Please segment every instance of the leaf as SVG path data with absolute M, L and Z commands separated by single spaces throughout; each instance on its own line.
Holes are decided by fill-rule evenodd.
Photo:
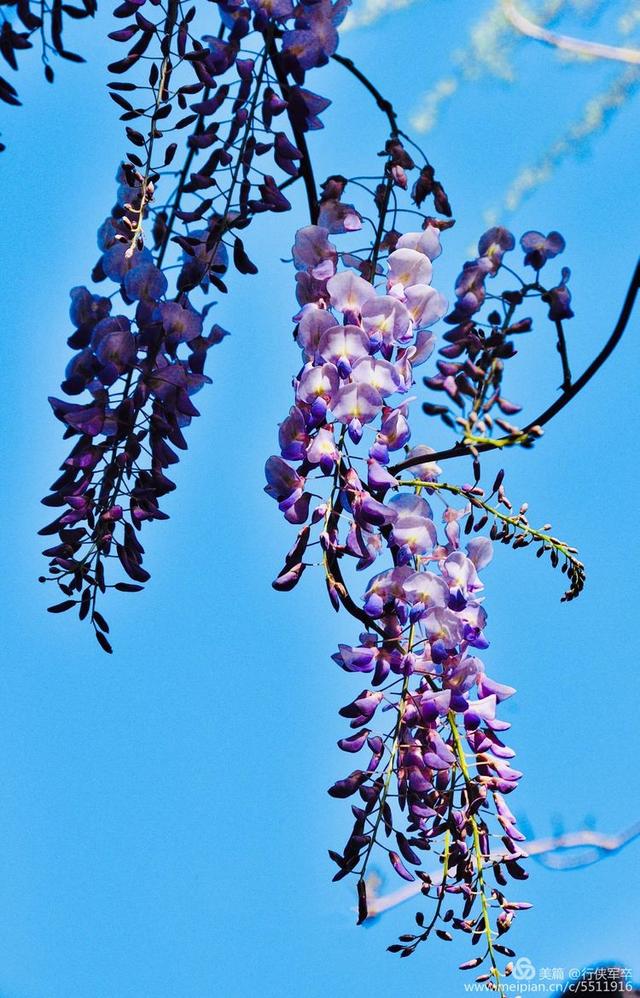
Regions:
M 407 869 L 402 862 L 399 855 L 393 851 L 389 851 L 389 857 L 391 864 L 398 875 L 404 879 L 411 882 L 415 880 L 415 878 L 411 872 L 407 870 Z
M 171 164 L 175 156 L 178 147 L 176 143 L 171 143 L 167 148 L 165 153 L 164 162 L 165 167 Z
M 91 601 L 91 590 L 88 585 L 83 592 L 80 603 L 79 616 L 80 620 L 84 620 L 89 613 Z
M 62 11 L 70 17 L 78 20 L 83 19 L 90 15 L 90 12 L 85 8 L 78 8 L 68 4 L 62 4 Z
M 258 273 L 258 269 L 248 256 L 244 248 L 244 244 L 240 238 L 236 237 L 233 250 L 233 256 L 234 264 L 239 272 L 243 274 L 251 274 L 253 275 Z
M 508 957 L 515 957 L 516 955 L 515 951 L 505 945 L 494 943 L 493 948 L 502 955 Z
M 76 605 L 77 600 L 72 599 L 66 600 L 58 604 L 48 607 L 47 611 L 51 613 L 62 613 L 67 611 Z
M 97 641 L 104 651 L 109 654 L 112 654 L 113 650 L 109 642 L 105 636 L 101 631 L 97 630 L 94 632 Z
M 358 900 L 358 917 L 357 924 L 361 924 L 368 918 L 367 893 L 366 884 L 364 880 L 360 879 L 357 884 Z
M 96 610 L 93 611 L 92 619 L 103 632 L 109 633 L 109 626 L 107 622 L 100 612 Z
M 17 93 L 14 87 L 7 81 L 4 78 L 0 77 L 0 99 L 6 103 L 15 106 L 20 106 L 21 102 L 17 98 Z
M 306 566 L 305 563 L 300 562 L 289 567 L 286 566 L 281 573 L 272 583 L 272 587 L 277 591 L 284 592 L 292 590 L 298 582 Z
M 110 92 L 109 95 L 114 102 L 123 109 L 127 111 L 133 111 L 133 106 L 127 100 L 118 93 Z
M 145 147 L 145 139 L 143 135 L 139 132 L 127 126 L 125 130 L 128 138 L 134 146 L 141 147 Z

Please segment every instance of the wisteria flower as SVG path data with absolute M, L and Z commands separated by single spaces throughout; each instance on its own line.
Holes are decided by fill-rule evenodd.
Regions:
M 299 380 L 297 391 L 297 399 L 310 404 L 322 400 L 327 404 L 331 402 L 338 390 L 339 382 L 338 369 L 332 363 L 326 363 L 319 367 L 315 367 L 311 365 L 306 365 Z
M 373 343 L 383 343 L 390 347 L 393 343 L 403 344 L 411 341 L 413 333 L 412 324 L 412 317 L 406 305 L 389 295 L 371 297 L 362 304 L 361 313 L 363 326 Z
M 462 597 L 465 601 L 471 595 L 481 591 L 484 587 L 478 576 L 475 565 L 471 559 L 462 552 L 456 551 L 447 557 L 442 566 L 442 575 L 447 582 L 453 595 Z
M 298 19 L 296 23 L 301 26 L 285 31 L 283 37 L 283 50 L 287 55 L 294 57 L 300 67 L 305 70 L 323 65 L 336 50 L 338 43 L 338 34 L 336 28 L 343 20 L 351 0 L 338 0 L 334 3 L 329 0 L 303 0 L 298 9 Z
M 478 256 L 489 261 L 492 270 L 497 270 L 501 264 L 504 254 L 509 251 L 513 250 L 515 243 L 515 238 L 511 232 L 505 228 L 497 226 L 487 230 L 480 239 L 478 245 Z
M 374 619 L 381 617 L 387 606 L 391 606 L 396 601 L 403 605 L 407 602 L 404 587 L 404 582 L 413 575 L 412 569 L 406 566 L 391 569 L 378 574 L 369 581 L 364 597 L 365 601 L 364 605 L 367 613 Z
M 168 282 L 166 276 L 154 263 L 147 259 L 140 262 L 125 274 L 124 281 L 124 288 L 127 298 L 131 301 L 141 300 L 154 301 L 162 297 L 168 289 Z
M 435 453 L 434 449 L 426 445 L 420 444 L 408 451 L 407 458 L 412 459 L 423 456 L 426 460 L 412 467 L 411 472 L 415 478 L 425 482 L 436 481 L 442 472 L 441 468 L 437 463 L 428 460 L 429 456 Z
M 178 344 L 191 341 L 202 334 L 202 316 L 192 308 L 184 307 L 176 302 L 161 302 L 158 307 L 158 311 L 167 339 L 167 343 L 170 348 L 175 348 Z
M 441 255 L 442 251 L 439 229 L 432 225 L 428 225 L 425 229 L 420 232 L 411 232 L 400 235 L 396 243 L 396 249 L 412 249 L 424 254 L 432 261 Z
M 293 13 L 293 4 L 292 0 L 248 0 L 248 4 L 253 10 L 260 11 L 275 19 L 288 19 Z
M 298 407 L 292 406 L 288 415 L 279 426 L 279 443 L 282 457 L 288 460 L 300 460 L 304 458 L 309 441 L 309 437 L 306 431 L 306 425 L 304 415 Z
M 311 225 L 298 230 L 292 250 L 294 262 L 296 269 L 308 271 L 315 278 L 319 280 L 327 280 L 335 273 L 337 260 L 337 250 L 328 240 L 328 229 L 315 225 Z
M 335 441 L 332 427 L 322 427 L 317 432 L 308 446 L 306 450 L 306 457 L 310 464 L 315 465 L 319 465 L 324 474 L 330 474 L 333 470 L 334 466 L 340 455 Z
M 319 343 L 324 333 L 336 325 L 334 317 L 330 311 L 319 308 L 314 304 L 305 305 L 300 313 L 297 334 L 297 340 L 303 351 L 305 358 L 310 361 L 314 360 L 318 352 Z
M 375 296 L 375 291 L 371 284 L 351 271 L 343 271 L 330 279 L 326 285 L 331 299 L 331 305 L 336 309 L 344 313 L 360 314 L 364 303 Z
M 416 495 L 401 494 L 392 498 L 389 504 L 395 514 L 390 541 L 399 548 L 397 556 L 399 563 L 404 564 L 412 557 L 426 554 L 432 550 L 437 541 L 436 529 L 433 523 L 431 508 L 425 499 Z
M 91 293 L 86 287 L 73 287 L 70 292 L 71 302 L 69 313 L 71 321 L 76 330 L 69 339 L 69 345 L 74 348 L 81 348 L 88 345 L 92 329 L 101 319 L 106 317 L 111 312 L 112 304 L 110 299 Z
M 302 494 L 305 482 L 304 478 L 296 473 L 294 469 L 278 456 L 272 456 L 267 461 L 265 467 L 265 473 L 268 484 L 265 488 L 265 492 L 277 501 L 281 509 L 285 510 L 297 500 Z
M 359 360 L 369 355 L 369 342 L 367 336 L 359 326 L 352 325 L 338 326 L 334 325 L 323 334 L 318 347 L 318 354 L 323 361 L 335 364 L 341 376 L 346 377 L 350 374 L 354 363 Z
M 413 249 L 398 249 L 390 254 L 387 261 L 388 265 L 387 288 L 390 293 L 400 298 L 404 297 L 405 289 L 409 286 L 420 284 L 430 284 L 432 277 L 432 263 L 426 255 Z
M 334 199 L 328 199 L 321 202 L 318 220 L 319 224 L 326 227 L 330 234 L 339 234 L 357 231 L 362 228 L 362 219 L 353 205 Z
M 339 389 L 330 405 L 331 410 L 336 420 L 346 424 L 349 429 L 349 433 L 354 442 L 358 442 L 362 434 L 362 426 L 373 421 L 382 408 L 382 398 L 377 390 L 366 384 L 353 383 L 345 385 Z
M 416 328 L 425 328 L 431 325 L 443 317 L 447 310 L 448 306 L 447 300 L 434 288 L 426 284 L 417 284 L 405 288 L 404 300 L 406 308 Z
M 524 234 L 520 240 L 520 246 L 525 252 L 524 264 L 532 266 L 536 270 L 540 270 L 548 260 L 555 257 L 564 251 L 566 244 L 564 239 L 560 233 L 554 230 L 546 236 L 534 229 Z
M 567 286 L 567 283 L 570 277 L 570 272 L 569 268 L 563 268 L 561 274 L 561 283 L 542 295 L 542 300 L 546 302 L 549 306 L 548 315 L 552 321 L 560 321 L 574 317 L 574 313 L 570 306 L 571 300 L 571 294 Z
M 102 366 L 100 378 L 103 384 L 110 385 L 134 362 L 137 352 L 135 339 L 131 331 L 130 321 L 124 316 L 116 316 L 103 319 L 94 327 L 91 344 L 95 356 Z
M 377 391 L 383 398 L 396 392 L 402 387 L 400 378 L 395 366 L 389 362 L 371 357 L 367 357 L 356 361 L 352 371 L 352 382 L 369 385 Z
M 405 580 L 403 584 L 404 591 L 408 601 L 413 607 L 413 616 L 419 616 L 428 610 L 437 607 L 448 607 L 450 592 L 442 577 L 431 572 L 422 571 L 414 573 Z

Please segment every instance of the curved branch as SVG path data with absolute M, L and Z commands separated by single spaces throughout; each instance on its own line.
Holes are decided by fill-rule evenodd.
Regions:
M 379 109 L 387 116 L 390 125 L 391 133 L 395 138 L 401 134 L 398 127 L 397 120 L 397 115 L 392 105 L 377 89 L 366 76 L 362 73 L 351 59 L 340 55 L 336 53 L 331 58 L 347 69 L 365 88 L 374 98 Z
M 437 462 L 456 457 L 462 457 L 477 452 L 484 452 L 523 442 L 536 435 L 536 430 L 546 424 L 576 397 L 608 359 L 620 341 L 629 322 L 640 286 L 640 259 L 637 264 L 617 322 L 611 335 L 602 349 L 579 378 L 536 418 L 528 423 L 524 428 L 512 434 L 478 443 L 458 443 L 452 448 L 429 455 L 429 461 Z M 411 467 L 424 463 L 425 457 L 421 455 L 397 464 L 388 469 L 391 474 L 395 475 Z
M 319 209 L 317 194 L 317 187 L 314 176 L 305 135 L 292 114 L 288 110 L 287 114 L 298 150 L 302 153 L 302 157 L 299 168 L 305 184 L 311 224 L 317 224 Z M 268 44 L 269 57 L 284 99 L 288 101 L 291 88 L 285 71 L 281 63 L 280 58 L 274 39 L 267 40 L 265 36 L 265 40 Z
M 522 852 L 531 857 L 537 856 L 547 865 L 557 870 L 564 869 L 578 869 L 604 859 L 618 852 L 640 836 L 640 821 L 621 833 L 610 835 L 588 831 L 566 833 L 558 836 L 535 839 L 521 845 Z M 372 919 L 410 899 L 420 893 L 423 883 L 419 881 L 386 895 L 378 895 L 376 891 L 377 884 L 369 878 L 367 888 L 368 919 Z M 587 847 L 597 852 L 596 858 L 572 863 L 564 863 L 560 860 L 552 865 L 546 858 L 576 849 Z M 438 870 L 430 874 L 431 882 L 436 885 L 441 881 L 442 871 Z M 504 854 L 496 853 L 492 858 L 499 859 Z
M 518 9 L 514 0 L 502 0 L 502 10 L 505 17 L 512 26 L 523 35 L 542 42 L 553 47 L 579 55 L 634 64 L 640 64 L 640 50 L 622 47 L 612 46 L 596 42 L 591 42 L 555 33 L 532 22 Z

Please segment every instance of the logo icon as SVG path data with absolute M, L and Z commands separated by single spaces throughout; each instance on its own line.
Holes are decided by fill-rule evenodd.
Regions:
M 534 978 L 536 972 L 534 966 L 528 957 L 520 957 L 515 962 L 513 970 L 513 977 L 518 980 L 530 980 Z

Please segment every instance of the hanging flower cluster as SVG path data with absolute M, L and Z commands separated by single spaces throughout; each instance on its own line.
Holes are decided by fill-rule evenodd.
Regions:
M 119 168 L 117 202 L 97 234 L 101 255 L 92 276 L 117 286 L 107 298 L 81 286 L 72 290 L 70 346 L 75 349 L 61 387 L 72 398 L 89 395 L 89 401 L 51 398 L 51 406 L 74 444 L 45 503 L 61 512 L 41 533 L 56 539 L 44 552 L 50 560 L 49 574 L 66 598 L 49 609 L 60 613 L 75 608 L 92 622 L 98 642 L 109 652 L 108 625 L 95 604 L 109 586 L 122 591 L 138 591 L 149 578 L 139 533 L 144 522 L 167 518 L 160 501 L 176 486 L 166 473 L 187 446 L 183 430 L 198 413 L 191 397 L 211 380 L 204 372 L 207 351 L 226 335 L 219 325 L 205 328 L 209 308 L 204 299 L 211 288 L 227 292 L 223 279 L 231 260 L 240 273 L 256 273 L 239 233 L 260 213 L 290 209 L 282 188 L 299 177 L 303 153 L 277 122 L 283 121 L 300 145 L 307 130 L 321 127 L 318 115 L 330 102 L 301 87 L 307 69 L 323 64 L 337 44 L 336 26 L 346 10 L 346 3 L 303 3 L 294 10 L 290 3 L 220 3 L 221 31 L 199 43 L 191 35 L 194 10 L 172 0 L 160 22 L 150 22 L 141 12 L 142 3 L 124 1 L 116 15 L 134 19 L 111 37 L 121 43 L 137 38 L 125 57 L 109 67 L 115 75 L 124 76 L 145 57 L 149 85 L 116 81 L 110 85 L 125 121 L 146 121 L 146 134 L 126 124 L 127 137 L 136 149 Z M 179 148 L 172 135 L 191 126 L 179 175 L 170 169 Z M 112 582 L 107 569 L 115 559 L 131 581 Z M 176 184 L 165 202 L 158 205 L 158 188 Z M 137 109 L 131 102 L 137 90 L 148 106 Z
M 337 744 L 348 755 L 367 753 L 362 763 L 328 790 L 333 798 L 352 798 L 353 827 L 343 850 L 329 852 L 338 869 L 334 879 L 357 875 L 360 923 L 368 917 L 366 878 L 372 861 L 383 852 L 401 879 L 422 881 L 422 894 L 433 902 L 431 915 L 416 914 L 417 929 L 389 949 L 406 957 L 433 933 L 447 941 L 456 929 L 484 947 L 463 969 L 481 968 L 478 980 L 499 991 L 513 951 L 502 941 L 517 911 L 530 906 L 504 892 L 510 879 L 523 880 L 521 833 L 505 800 L 522 775 L 511 764 L 514 753 L 502 739 L 510 724 L 499 717 L 499 705 L 516 691 L 488 677 L 480 656 L 488 646 L 481 571 L 492 558 L 492 539 L 480 533 L 491 519 L 490 537 L 518 547 L 536 542 L 556 560 L 563 555 L 573 595 L 583 582 L 574 549 L 528 524 L 525 505 L 512 516 L 500 472 L 488 497 L 479 485 L 480 463 L 474 459 L 474 484 L 455 485 L 442 481 L 436 453 L 426 445 L 409 446 L 414 368 L 428 360 L 436 341 L 429 328 L 448 311 L 444 298 L 431 285 L 433 263 L 441 252 L 440 233 L 448 223 L 424 216 L 421 230 L 400 234 L 395 227 L 398 193 L 408 187 L 406 173 L 414 165 L 396 135 L 388 145 L 385 177 L 374 193 L 380 220 L 369 255 L 337 250 L 329 235 L 359 229 L 360 217 L 353 205 L 344 205 L 340 213 L 350 226 L 332 226 L 336 205 L 325 223 L 299 229 L 293 248 L 298 303 L 295 336 L 302 353 L 302 367 L 294 380 L 295 403 L 279 428 L 280 453 L 266 461 L 267 492 L 299 533 L 273 586 L 280 591 L 295 587 L 318 547 L 330 600 L 337 610 L 342 606 L 365 627 L 354 644 L 341 644 L 333 659 L 344 671 L 368 676 L 370 684 L 339 712 L 355 730 Z M 511 336 L 532 327 L 530 319 L 514 326 L 513 309 L 529 295 L 548 295 L 536 281 L 504 299 L 504 316 L 490 315 L 487 332 L 473 318 L 488 295 L 484 281 L 498 273 L 504 253 L 516 244 L 505 229 L 492 229 L 480 239 L 478 259 L 466 265 L 456 285 L 457 304 L 446 320 L 456 326 L 442 351 L 446 358 L 468 356 L 461 361 L 438 360 L 439 373 L 425 382 L 455 399 L 468 397 L 476 421 L 466 418 L 465 427 L 488 432 L 489 410 L 518 411 L 500 395 L 503 359 L 514 354 Z M 370 571 L 382 563 L 354 598 L 344 565 Z M 342 199 L 347 181 L 331 177 L 323 188 Z M 535 234 L 527 233 L 521 243 L 529 255 Z M 423 870 L 425 860 L 441 868 L 438 875 Z M 414 203 L 420 200 L 420 180 L 411 189 Z M 460 498 L 463 505 L 450 505 L 446 497 Z M 538 272 L 544 261 L 528 259 Z M 443 502 L 439 518 L 434 501 Z M 390 463 L 399 451 L 404 460 Z
M 518 337 L 533 330 L 533 321 L 529 314 L 518 318 L 517 311 L 540 300 L 548 306 L 547 316 L 555 328 L 557 349 L 562 365 L 562 390 L 568 397 L 573 389 L 564 325 L 574 314 L 570 306 L 571 296 L 567 284 L 571 271 L 562 267 L 560 284 L 543 286 L 540 273 L 545 264 L 565 249 L 564 239 L 557 231 L 544 235 L 536 231 L 525 232 L 520 241 L 525 265 L 535 268 L 534 280 L 526 280 L 504 265 L 504 256 L 516 247 L 513 234 L 500 226 L 487 231 L 479 240 L 477 257 L 465 264 L 456 281 L 454 307 L 444 320 L 454 327 L 444 334 L 445 345 L 441 348 L 436 373 L 424 379 L 425 386 L 446 396 L 460 410 L 457 418 L 448 404 L 423 403 L 424 412 L 432 416 L 440 416 L 449 427 L 463 431 L 461 443 L 469 453 L 477 454 L 479 449 L 513 445 L 530 446 L 543 433 L 535 421 L 523 431 L 506 419 L 521 411 L 521 406 L 505 397 L 503 390 L 505 363 L 517 354 Z M 565 598 L 577 595 L 582 585 L 577 562 L 566 566 L 572 586 Z M 492 285 L 499 273 L 517 281 L 517 285 L 496 291 Z M 411 457 L 395 466 L 394 471 L 406 470 L 416 463 Z M 485 304 L 489 309 L 485 319 L 479 319 L 479 313 Z M 496 427 L 506 435 L 501 438 L 494 437 Z
M 45 502 L 57 515 L 41 532 L 48 540 L 49 576 L 65 598 L 48 609 L 89 619 L 101 648 L 110 653 L 109 625 L 96 604 L 108 588 L 138 592 L 149 578 L 139 533 L 145 522 L 167 518 L 162 500 L 176 486 L 167 473 L 187 445 L 185 429 L 198 413 L 192 398 L 210 379 L 204 370 L 208 353 L 227 333 L 208 319 L 210 290 L 226 294 L 228 269 L 255 274 L 243 235 L 258 214 L 288 211 L 287 187 L 303 180 L 311 222 L 298 230 L 293 247 L 297 303 L 295 338 L 302 353 L 292 406 L 279 428 L 280 453 L 266 461 L 267 492 L 299 532 L 273 587 L 289 591 L 311 563 L 321 566 L 331 604 L 358 620 L 362 633 L 332 656 L 339 668 L 368 677 L 365 689 L 340 711 L 353 730 L 338 742 L 341 751 L 363 760 L 328 791 L 335 798 L 352 798 L 353 826 L 343 849 L 330 851 L 338 879 L 357 876 L 359 923 L 368 917 L 366 876 L 381 855 L 402 880 L 418 880 L 431 911 L 415 915 L 417 929 L 389 948 L 406 957 L 433 934 L 448 942 L 456 929 L 481 948 L 461 968 L 480 970 L 477 980 L 502 994 L 514 952 L 503 940 L 517 912 L 530 906 L 510 897 L 509 880 L 524 880 L 522 834 L 506 801 L 521 777 L 502 734 L 509 728 L 499 706 L 516 691 L 488 677 L 482 657 L 488 646 L 482 572 L 492 558 L 494 541 L 517 548 L 533 545 L 567 575 L 567 601 L 582 590 L 585 573 L 574 548 L 528 522 L 526 503 L 514 513 L 499 472 L 489 493 L 481 485 L 480 452 L 534 442 L 543 433 L 537 421 L 521 429 L 506 420 L 521 410 L 504 392 L 505 365 L 534 322 L 518 310 L 536 300 L 546 304 L 561 362 L 564 405 L 601 364 L 599 357 L 576 384 L 572 380 L 563 323 L 573 316 L 566 267 L 557 285 L 541 283 L 541 270 L 565 249 L 560 233 L 527 232 L 519 242 L 534 279 L 524 280 L 503 263 L 516 238 L 501 226 L 486 231 L 456 281 L 453 309 L 431 284 L 442 233 L 453 224 L 448 197 L 428 160 L 417 167 L 391 106 L 350 60 L 336 55 L 339 25 L 351 0 L 217 0 L 218 30 L 181 0 L 123 0 L 113 13 L 125 23 L 109 37 L 128 51 L 111 65 L 110 95 L 120 111 L 130 149 L 118 170 L 116 203 L 98 231 L 100 256 L 91 276 L 94 283 L 109 282 L 109 293 L 83 286 L 71 289 L 72 355 L 53 409 L 72 445 Z M 334 57 L 366 87 L 390 123 L 382 176 L 370 193 L 378 218 L 374 223 L 344 194 L 369 188 L 336 174 L 316 189 L 306 135 L 317 128 L 330 101 L 305 87 L 306 73 Z M 415 369 L 429 360 L 437 344 L 430 327 L 443 318 L 449 327 L 425 386 L 443 401 L 422 403 L 425 414 L 441 417 L 457 436 L 446 452 L 410 440 Z M 472 458 L 473 482 L 445 482 L 441 463 L 462 454 Z M 369 223 L 374 233 L 364 249 L 356 244 Z M 422 214 L 430 198 L 437 216 Z M 407 232 L 399 219 L 418 218 Z M 339 250 L 335 236 L 355 244 Z M 366 570 L 367 584 L 354 582 Z
M 47 82 L 54 83 L 54 72 L 49 58 L 53 55 L 75 63 L 81 63 L 86 60 L 80 55 L 66 48 L 63 39 L 64 19 L 81 20 L 94 16 L 97 10 L 96 0 L 80 0 L 79 7 L 59 0 L 53 0 L 50 4 L 40 0 L 6 0 L 3 4 L 2 24 L 0 28 L 0 56 L 12 70 L 18 71 L 18 60 L 20 53 L 34 48 L 34 36 L 39 44 L 41 60 Z M 20 102 L 16 89 L 8 80 L 0 75 L 0 101 L 10 106 L 19 106 Z M 15 13 L 15 19 L 11 19 L 8 12 Z M 6 147 L 0 142 L 0 152 Z

